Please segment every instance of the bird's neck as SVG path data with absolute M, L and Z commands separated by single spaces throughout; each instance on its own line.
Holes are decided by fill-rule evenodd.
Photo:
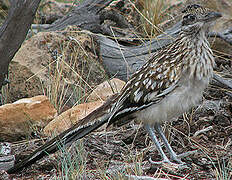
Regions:
M 187 69 L 188 65 L 192 66 L 194 68 L 190 68 L 189 73 L 190 77 L 191 77 L 197 80 L 207 79 L 208 82 L 211 77 L 212 77 L 214 63 L 215 65 L 213 54 L 208 41 L 207 36 L 205 31 L 199 31 L 199 32 L 192 34 L 184 34 L 184 33 L 180 35 L 182 43 L 187 47 L 187 51 L 186 52 L 188 57 L 186 61 L 184 62 L 186 66 Z

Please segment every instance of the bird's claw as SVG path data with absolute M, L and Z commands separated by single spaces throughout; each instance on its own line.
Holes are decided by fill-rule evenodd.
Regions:
M 180 170 L 188 168 L 187 164 L 178 159 L 179 160 L 174 160 L 178 163 L 171 162 L 169 159 L 165 159 L 161 161 L 154 161 L 150 158 L 149 157 L 149 162 L 153 165 L 160 166 L 175 168 Z

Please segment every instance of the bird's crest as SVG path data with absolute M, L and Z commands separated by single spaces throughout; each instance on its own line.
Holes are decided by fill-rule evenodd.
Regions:
M 197 4 L 190 4 L 192 5 L 188 5 L 184 10 L 182 10 L 183 15 L 182 20 L 182 26 L 186 26 L 190 25 L 190 27 L 188 28 L 182 28 L 182 30 L 187 31 L 194 31 L 198 30 L 197 31 L 204 26 L 205 26 L 206 28 L 205 23 L 212 22 L 218 18 L 221 17 L 221 14 L 213 11 L 214 10 L 208 9 L 210 8 L 203 7 Z M 193 24 L 194 26 L 194 27 L 192 26 Z

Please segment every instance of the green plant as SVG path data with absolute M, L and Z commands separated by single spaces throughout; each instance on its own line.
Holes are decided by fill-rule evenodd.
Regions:
M 232 178 L 232 155 L 229 160 L 222 159 L 222 160 L 221 164 L 219 161 L 218 166 L 215 170 L 214 169 L 216 179 L 219 180 L 231 180 Z
M 80 139 L 80 141 L 77 141 L 73 146 L 71 151 L 66 150 L 69 149 L 65 147 L 64 148 L 62 144 L 59 144 L 60 151 L 62 152 L 62 155 L 58 160 L 59 165 L 58 170 L 59 174 L 58 179 L 67 180 L 68 180 L 84 179 L 86 172 L 86 168 L 87 154 L 84 149 L 83 143 Z

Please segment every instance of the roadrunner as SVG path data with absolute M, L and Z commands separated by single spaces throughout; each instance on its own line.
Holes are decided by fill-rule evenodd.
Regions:
M 209 29 L 215 20 L 222 16 L 220 13 L 212 11 L 196 4 L 186 6 L 183 12 L 181 31 L 177 39 L 171 44 L 153 55 L 130 79 L 119 94 L 108 100 L 105 104 L 83 119 L 77 124 L 46 143 L 31 154 L 6 172 L 10 173 L 14 173 L 30 165 L 41 158 L 58 150 L 59 144 L 69 145 L 75 141 L 87 135 L 104 124 L 110 125 L 120 119 L 132 118 L 133 119 L 141 120 L 163 159 L 159 162 L 150 161 L 155 164 L 168 163 L 184 164 L 169 144 L 162 131 L 160 124 L 173 120 L 197 104 L 201 100 L 204 89 L 207 87 L 212 76 L 214 63 L 215 65 L 213 54 L 207 39 L 207 34 Z M 165 154 L 157 138 L 156 133 L 158 134 L 163 142 L 166 149 L 170 156 L 170 160 Z

